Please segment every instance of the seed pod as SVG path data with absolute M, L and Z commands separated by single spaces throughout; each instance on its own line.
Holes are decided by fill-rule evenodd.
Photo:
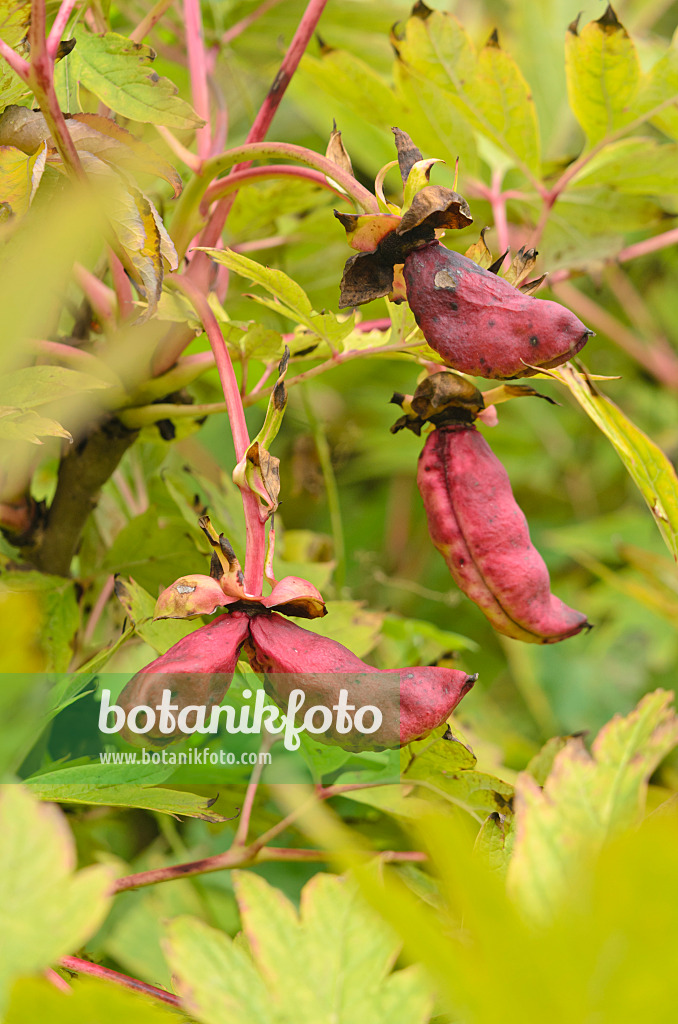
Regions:
M 383 716 L 381 727 L 372 734 L 363 734 L 355 728 L 346 733 L 336 730 L 336 715 L 331 730 L 318 734 L 318 740 L 337 744 L 348 750 L 383 749 L 398 747 L 423 737 L 445 721 L 477 678 L 461 671 L 435 667 L 416 667 L 390 671 L 374 669 L 339 643 L 306 630 L 275 614 L 252 617 L 249 630 L 256 652 L 256 668 L 265 673 L 265 688 L 276 704 L 285 709 L 292 689 L 301 688 L 306 696 L 302 712 L 318 705 L 333 710 L 339 701 L 340 690 L 347 690 L 349 705 L 356 709 L 369 705 L 377 707 Z M 373 719 L 367 714 L 364 720 L 369 724 Z
M 429 345 L 442 356 L 448 365 L 462 372 L 493 379 L 510 379 L 534 374 L 532 367 L 549 368 L 561 364 L 579 352 L 592 332 L 570 311 L 558 303 L 525 295 L 503 279 L 479 266 L 471 260 L 434 242 L 407 255 L 404 271 L 408 302 Z
M 180 640 L 168 651 L 138 672 L 123 690 L 117 704 L 124 709 L 126 718 L 132 708 L 144 706 L 154 709 L 161 703 L 163 690 L 171 690 L 171 704 L 176 705 L 175 718 L 183 709 L 205 706 L 207 718 L 211 708 L 221 702 L 231 682 L 240 649 L 247 638 L 249 619 L 242 611 L 223 615 Z M 122 736 L 129 744 L 163 746 L 184 736 L 178 726 L 170 733 L 161 733 L 157 715 L 155 725 L 148 733 L 137 735 L 126 726 L 121 731 Z M 187 726 L 195 725 L 196 713 L 192 712 L 187 717 Z M 144 715 L 139 715 L 139 725 L 145 725 Z
M 514 498 L 507 473 L 483 437 L 472 424 L 457 424 L 436 429 L 428 437 L 419 461 L 418 484 L 425 508 L 432 541 L 443 556 L 455 581 L 464 593 L 479 606 L 497 631 L 511 637 L 533 643 L 553 643 L 576 634 L 589 625 L 585 616 L 567 606 L 550 592 L 549 574 L 544 561 L 531 543 L 526 519 Z

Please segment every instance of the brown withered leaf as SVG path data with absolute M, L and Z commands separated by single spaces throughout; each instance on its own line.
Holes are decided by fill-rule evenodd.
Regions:
M 277 510 L 279 502 L 280 485 L 279 458 L 273 456 L 255 440 L 250 446 L 246 454 L 246 478 L 250 488 L 259 497 L 261 505 L 259 511 L 260 517 L 264 522 Z
M 374 299 L 386 296 L 392 291 L 394 282 L 394 272 L 393 265 L 386 263 L 378 252 L 372 253 L 358 253 L 347 260 L 340 286 L 340 295 L 339 308 L 343 308 L 361 305 Z
M 398 161 L 403 185 L 405 185 L 410 172 L 415 163 L 423 159 L 421 151 L 416 147 L 408 134 L 397 127 L 393 127 L 392 131 L 394 135 L 398 157 Z
M 486 270 L 493 263 L 493 258 L 490 250 L 485 241 L 485 235 L 489 229 L 486 225 L 481 231 L 479 240 L 471 245 L 466 251 L 464 255 Z
M 514 257 L 504 277 L 507 282 L 517 288 L 534 268 L 538 254 L 536 250 L 531 248 L 527 249 L 523 246 Z
M 468 204 L 462 196 L 445 187 L 428 185 L 415 195 L 411 206 L 403 216 L 400 225 L 397 229 L 397 234 L 402 235 L 419 226 L 424 226 L 435 229 L 442 228 L 460 229 L 468 226 L 473 220 Z
M 336 127 L 336 121 L 334 121 L 326 152 L 326 158 L 330 160 L 343 170 L 353 175 L 352 162 L 342 140 L 342 133 Z

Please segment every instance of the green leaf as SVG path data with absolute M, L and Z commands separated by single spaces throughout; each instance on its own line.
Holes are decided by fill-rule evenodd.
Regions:
M 204 1024 L 232 1024 L 245 1020 L 251 1024 L 352 1024 L 360 1019 L 375 1024 L 416 1024 L 430 1020 L 431 992 L 418 971 L 409 968 L 390 974 L 400 944 L 397 939 L 366 906 L 353 885 L 344 879 L 318 873 L 303 889 L 299 914 L 284 895 L 255 874 L 234 871 L 233 877 L 245 937 L 251 957 L 244 951 L 244 943 L 231 940 L 196 920 L 181 917 L 169 925 L 168 958 L 188 1010 Z
M 64 367 L 42 365 L 40 366 L 26 367 L 5 375 L 0 382 L 0 406 L 13 407 L 23 410 L 35 408 L 81 392 L 105 388 L 109 386 L 100 378 Z
M 313 309 L 309 299 L 303 289 L 284 272 L 273 268 L 267 267 L 229 249 L 222 250 L 202 248 L 212 259 L 254 283 L 262 286 L 299 322 L 308 326 Z
M 90 867 L 73 874 L 76 859 L 74 843 L 62 812 L 39 802 L 25 788 L 18 785 L 6 785 L 0 797 L 0 831 L 3 837 L 0 852 L 0 933 L 3 937 L 3 956 L 0 965 L 0 1006 L 5 1005 L 10 983 L 16 977 L 42 970 L 59 957 L 78 949 L 99 927 L 110 906 L 109 892 L 113 872 L 102 866 Z
M 495 811 L 485 821 L 477 836 L 474 848 L 475 852 L 479 855 L 492 870 L 497 872 L 502 876 L 506 873 L 512 848 L 514 833 L 511 827 L 512 819 L 506 820 Z
M 77 45 L 67 59 L 70 76 L 96 95 L 98 99 L 117 113 L 134 121 L 145 122 L 181 129 L 200 128 L 204 123 L 187 103 L 178 96 L 176 86 L 166 78 L 159 77 L 150 66 L 156 54 L 149 46 L 136 43 L 116 33 L 108 32 L 102 36 L 94 35 L 81 26 L 76 26 L 73 33 Z
M 404 38 L 397 42 L 398 55 L 411 76 L 426 81 L 431 81 L 445 91 L 453 105 L 472 126 L 520 167 L 534 174 L 540 174 L 540 146 L 536 112 L 528 85 L 513 58 L 500 47 L 493 37 L 477 56 L 468 35 L 456 19 L 439 11 L 430 11 L 423 17 L 415 14 L 406 22 Z
M 304 628 L 310 631 L 334 640 L 347 646 L 358 657 L 363 658 L 374 648 L 378 640 L 384 616 L 383 612 L 367 609 L 362 601 L 327 601 L 326 606 L 328 614 L 324 617 L 310 620 L 304 623 Z M 287 564 L 281 561 L 280 566 Z
M 570 105 L 591 146 L 634 119 L 631 105 L 637 91 L 641 73 L 636 49 L 624 27 L 620 24 L 610 5 L 601 18 L 588 24 L 579 32 L 577 22 L 570 25 L 566 36 L 565 49 L 567 86 Z
M 364 120 L 379 127 L 389 124 L 393 121 L 395 108 L 395 96 L 380 74 L 362 60 L 345 50 L 326 49 L 320 59 L 305 54 L 300 65 L 300 81 L 311 91 L 320 88 L 334 98 L 340 98 L 341 102 Z
M 597 426 L 608 437 L 645 500 L 666 543 L 675 558 L 678 562 L 678 477 L 672 463 L 651 439 L 632 423 L 614 403 L 598 392 L 591 380 L 585 375 L 580 373 L 569 363 L 555 370 L 548 370 L 548 374 L 567 386 L 574 397 Z
M 569 887 L 582 858 L 596 852 L 604 841 L 637 823 L 642 816 L 649 777 L 661 761 L 678 743 L 678 718 L 670 706 L 674 694 L 659 690 L 644 698 L 633 712 L 624 718 L 618 715 L 599 732 L 589 756 L 580 738 L 572 738 L 555 757 L 552 769 L 542 789 L 530 774 L 522 773 L 517 782 L 516 841 L 508 877 L 511 890 L 530 914 L 539 919 L 549 917 L 567 895 Z
M 41 445 L 40 437 L 51 436 L 62 437 L 72 441 L 72 435 L 57 421 L 51 418 L 41 416 L 31 410 L 24 412 L 20 410 L 0 407 L 0 438 L 8 440 L 22 440 Z
M 43 801 L 84 805 L 139 808 L 166 814 L 202 819 L 211 822 L 222 822 L 229 819 L 221 815 L 209 813 L 207 799 L 198 794 L 159 787 L 131 784 L 111 784 L 109 780 L 115 767 L 94 764 L 66 768 L 39 776 L 34 780 L 28 780 L 29 789 Z M 78 773 L 81 777 L 87 769 L 93 780 L 87 783 L 68 782 L 69 773 Z M 134 775 L 137 779 L 143 768 L 134 767 Z
M 118 1024 L 125 1020 L 132 1021 L 136 1024 L 177 1024 L 178 1019 L 176 1013 L 164 1008 L 157 1002 L 99 979 L 80 978 L 68 993 L 60 991 L 46 979 L 22 979 L 14 986 L 7 1014 L 4 1020 L 5 1024 L 37 1024 L 43 1020 L 53 1024 Z

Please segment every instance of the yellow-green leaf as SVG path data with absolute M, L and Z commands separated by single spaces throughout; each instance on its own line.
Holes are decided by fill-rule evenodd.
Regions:
M 641 73 L 636 48 L 626 31 L 609 5 L 602 17 L 589 23 L 580 31 L 576 22 L 572 23 L 567 31 L 565 47 L 567 86 L 570 105 L 591 146 L 634 119 L 631 105 L 637 91 Z
M 670 47 L 641 82 L 634 104 L 633 116 L 646 116 L 654 125 L 671 138 L 678 140 L 678 31 L 676 31 Z
M 40 149 L 31 156 L 12 146 L 2 145 L 0 149 L 0 197 L 2 202 L 9 204 L 14 215 L 21 216 L 26 212 L 34 196 L 41 179 L 46 160 L 46 146 Z
M 31 4 L 29 0 L 0 0 L 0 38 L 15 50 L 23 59 L 28 59 L 29 50 L 26 38 L 30 21 Z M 24 82 L 15 73 L 4 60 L 0 59 L 0 109 L 10 104 L 17 103 L 29 94 L 29 90 Z
M 531 775 L 522 772 L 516 787 L 516 841 L 508 876 L 510 888 L 530 914 L 539 919 L 549 917 L 567 895 L 567 890 L 583 857 L 596 853 L 604 841 L 635 825 L 642 816 L 648 779 L 659 763 L 678 744 L 678 719 L 670 705 L 674 694 L 659 690 L 644 698 L 628 717 L 615 716 L 597 735 L 589 755 L 580 737 L 571 739 L 555 757 L 552 769 L 542 789 Z
M 177 95 L 177 88 L 169 79 L 158 76 L 151 66 L 156 53 L 150 48 L 111 31 L 100 37 L 91 33 L 79 25 L 72 32 L 77 44 L 66 60 L 70 77 L 78 81 L 118 114 L 139 122 L 148 122 L 181 129 L 200 128 L 204 123 L 189 105 Z
M 75 874 L 76 853 L 73 839 L 62 812 L 56 808 L 42 804 L 22 786 L 9 784 L 3 787 L 0 797 L 0 931 L 3 941 L 3 953 L 0 963 L 0 1007 L 5 1003 L 9 985 L 14 978 L 40 971 L 61 956 L 76 951 L 99 927 L 110 905 L 111 870 L 102 866 L 90 867 Z
M 578 371 L 569 363 L 554 370 L 548 370 L 548 374 L 567 386 L 574 397 L 593 421 L 611 442 L 649 507 L 673 557 L 678 561 L 678 477 L 673 466 L 665 454 L 650 438 L 631 422 L 614 403 L 597 391 L 590 378 Z

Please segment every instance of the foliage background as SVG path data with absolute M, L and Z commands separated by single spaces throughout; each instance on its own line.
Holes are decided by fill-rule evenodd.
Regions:
M 583 731 L 593 736 L 615 713 L 627 714 L 649 690 L 673 687 L 677 665 L 678 583 L 660 535 L 622 462 L 593 423 L 558 384 L 541 380 L 540 388 L 561 403 L 558 409 L 533 401 L 507 403 L 487 436 L 507 470 L 559 595 L 596 624 L 592 634 L 552 646 L 523 645 L 497 636 L 477 609 L 450 588 L 448 571 L 428 540 L 415 478 L 419 439 L 389 433 L 391 391 L 411 392 L 417 372 L 410 361 L 399 358 L 356 360 L 292 391 L 276 450 L 282 462 L 283 557 L 338 600 L 328 630 L 380 667 L 450 658 L 481 676 L 457 715 L 458 734 L 470 741 L 482 768 L 511 783 L 549 737 Z M 0 667 L 5 673 L 77 669 L 119 638 L 125 615 L 113 596 L 88 632 L 92 611 L 112 571 L 131 576 L 152 596 L 207 555 L 190 523 L 192 495 L 198 488 L 213 511 L 232 523 L 232 541 L 238 545 L 237 499 L 227 483 L 234 457 L 223 415 L 212 415 L 200 423 L 182 419 L 172 442 L 150 425 L 127 453 L 85 531 L 77 583 L 18 579 L 14 546 L 2 541 L 6 562 L 0 599 Z M 678 445 L 675 361 L 678 322 L 675 245 L 620 266 L 604 261 L 648 234 L 675 226 L 678 160 L 644 163 L 642 151 L 628 150 L 608 172 L 598 198 L 587 196 L 552 220 L 539 246 L 542 270 L 574 269 L 571 287 L 605 311 L 583 356 L 591 372 L 614 377 L 603 389 L 675 461 Z M 433 180 L 448 184 L 453 157 L 461 155 L 459 191 L 474 177 L 487 184 L 500 157 L 438 103 L 421 138 L 416 117 L 388 95 L 392 70 L 391 25 L 407 17 L 409 5 L 335 0 L 323 15 L 320 31 L 285 98 L 269 136 L 324 152 L 333 117 L 341 129 L 358 178 L 369 187 L 380 166 L 393 158 L 391 124 L 407 128 L 427 155 L 446 155 L 448 171 L 434 171 Z M 339 281 L 347 252 L 343 233 L 330 214 L 336 198 L 290 179 L 250 187 L 239 194 L 224 239 L 300 282 L 317 310 L 336 311 Z M 188 914 L 233 936 L 241 924 L 231 876 L 224 872 L 119 895 L 100 929 L 93 910 L 87 954 L 155 985 L 169 986 L 171 965 L 212 941 L 176 926 L 168 967 L 162 944 L 166 920 Z M 453 11 L 479 46 L 498 28 L 501 45 L 517 60 L 534 96 L 546 165 L 555 174 L 579 153 L 585 138 L 567 102 L 563 49 L 564 31 L 580 11 L 565 0 L 536 4 L 457 2 Z M 117 875 L 220 852 L 236 826 L 136 809 L 107 810 L 94 806 L 68 811 L 80 867 L 103 861 Z M 229 107 L 229 146 L 243 141 L 305 5 L 285 0 L 222 48 L 214 74 Z M 402 812 L 392 815 L 356 801 L 334 800 L 333 807 L 359 836 L 383 850 L 443 842 L 436 825 L 408 826 Z M 636 43 L 641 67 L 648 70 L 669 45 L 676 20 L 676 4 L 634 0 L 615 9 Z M 159 53 L 154 67 L 190 95 L 178 11 L 171 7 L 151 38 Z M 249 300 L 250 284 L 231 274 L 226 310 L 233 321 L 256 320 L 273 331 L 289 332 L 291 322 Z M 274 863 L 255 870 L 294 902 L 318 865 Z M 155 657 L 148 630 L 139 629 L 109 660 L 105 670 L 129 674 Z M 204 3 L 206 40 L 214 40 L 253 9 L 252 3 Z M 333 63 L 332 47 L 355 56 L 384 81 L 350 90 Z M 49 499 L 54 489 L 58 448 L 49 440 L 32 480 L 34 499 Z M 536 208 L 533 199 L 508 201 L 511 246 L 521 245 Z M 463 251 L 495 217 L 489 201 L 469 196 L 475 225 L 453 243 Z M 675 757 L 668 744 L 650 804 L 660 803 L 675 786 Z M 252 822 L 260 832 L 280 818 L 276 798 L 267 793 L 256 804 Z M 111 27 L 125 34 L 144 12 L 140 4 L 110 8 Z M 190 388 L 197 402 L 220 401 L 217 373 L 211 370 Z M 28 767 L 37 771 L 66 752 L 56 732 Z M 633 850 L 610 853 L 622 888 L 640 856 Z M 422 872 L 409 880 L 427 912 L 441 903 Z M 171 227 L 170 189 L 155 183 L 148 189 Z M 582 914 L 608 921 L 612 900 L 595 897 Z M 463 861 L 478 908 L 489 883 Z M 216 810 L 227 816 L 243 794 L 237 787 L 221 796 Z M 172 164 L 178 160 L 149 126 L 144 137 Z M 219 1007 L 194 1011 L 201 1021 L 231 1020 Z M 506 186 L 527 193 L 519 171 L 507 169 Z M 673 149 L 670 136 L 653 126 L 642 134 Z M 586 4 L 579 25 L 601 16 L 603 4 Z M 264 403 L 248 411 L 251 433 L 263 422 Z M 528 939 L 513 968 L 520 971 L 535 953 Z M 672 355 L 657 373 L 652 358 L 664 345 Z M 413 921 L 392 911 L 390 923 L 406 932 Z M 383 302 L 363 309 L 364 318 L 384 317 Z M 208 350 L 205 336 L 197 336 L 188 353 Z M 26 305 L 36 300 L 33 283 L 23 286 Z M 501 902 L 508 935 L 518 928 Z M 327 485 L 338 493 L 338 509 L 327 500 Z M 653 846 L 672 842 L 669 825 Z M 454 843 L 470 845 L 462 824 Z M 495 230 L 486 237 L 495 254 L 499 250 Z M 307 826 L 320 846 L 327 833 Z M 492 935 L 491 914 L 478 934 Z M 640 930 L 648 923 L 635 906 Z M 69 284 L 73 305 L 81 297 Z

